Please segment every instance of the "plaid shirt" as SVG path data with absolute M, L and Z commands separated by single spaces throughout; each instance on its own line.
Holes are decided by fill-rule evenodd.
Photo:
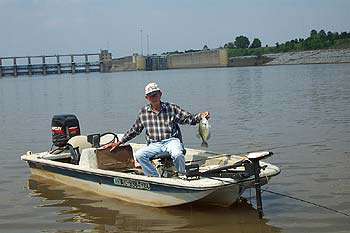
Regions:
M 174 104 L 165 102 L 161 102 L 161 110 L 157 113 L 152 110 L 151 105 L 147 105 L 141 109 L 137 118 L 134 124 L 124 135 L 121 140 L 122 144 L 132 139 L 141 133 L 144 128 L 146 129 L 146 139 L 148 143 L 156 142 L 173 137 L 174 137 L 176 133 L 176 129 L 175 124 L 188 124 L 195 125 L 201 120 L 200 113 L 194 115 L 182 109 L 178 106 Z

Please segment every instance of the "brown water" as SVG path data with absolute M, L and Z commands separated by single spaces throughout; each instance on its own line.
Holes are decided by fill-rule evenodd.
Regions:
M 150 81 L 157 81 L 164 91 L 163 100 L 174 102 L 193 112 L 207 110 L 211 112 L 212 137 L 209 141 L 209 150 L 232 153 L 266 149 L 272 150 L 276 154 L 268 161 L 281 167 L 282 173 L 273 179 L 266 188 L 321 204 L 350 214 L 350 64 L 334 65 L 310 65 L 184 70 L 149 72 L 130 72 L 106 74 L 84 74 L 40 77 L 0 78 L 0 232 L 245 232 L 350 232 L 350 218 L 315 206 L 263 192 L 264 219 L 260 220 L 256 216 L 253 192 L 245 192 L 243 201 L 228 208 L 220 208 L 187 206 L 162 209 L 140 206 L 100 196 L 42 178 L 31 176 L 27 165 L 19 159 L 27 150 L 44 151 L 51 146 L 50 126 L 52 114 L 75 113 L 79 118 L 83 134 L 108 131 L 123 132 L 132 124 L 140 107 L 144 104 L 143 86 Z M 196 136 L 196 128 L 185 125 L 182 129 L 187 147 L 200 148 L 200 141 Z M 143 143 L 144 137 L 140 136 L 134 140 Z

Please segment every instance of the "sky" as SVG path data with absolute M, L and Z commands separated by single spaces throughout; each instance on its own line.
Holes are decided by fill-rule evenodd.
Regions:
M 128 56 L 134 53 L 152 54 L 178 50 L 202 49 L 205 44 L 210 48 L 217 48 L 241 35 L 247 36 L 251 42 L 255 38 L 259 38 L 264 46 L 283 42 L 297 38 L 307 38 L 312 29 L 336 32 L 350 31 L 350 0 L 345 0 L 0 0 L 0 57 L 11 56 L 45 55 L 79 53 L 97 53 L 102 49 L 108 49 L 114 57 Z

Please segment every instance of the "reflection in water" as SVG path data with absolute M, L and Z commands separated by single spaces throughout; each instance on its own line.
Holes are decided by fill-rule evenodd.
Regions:
M 43 208 L 48 207 L 57 208 L 57 214 L 56 221 L 61 224 L 70 223 L 76 224 L 76 228 L 83 229 L 88 229 L 93 232 L 203 232 L 281 232 L 278 228 L 267 225 L 268 219 L 259 220 L 255 210 L 244 199 L 240 202 L 229 208 L 217 208 L 201 206 L 185 206 L 169 208 L 155 208 L 137 205 L 132 204 L 114 199 L 101 196 L 34 175 L 28 179 L 28 188 L 32 191 L 31 196 L 40 197 L 42 202 L 38 207 Z M 56 231 L 60 232 L 62 225 L 58 224 Z

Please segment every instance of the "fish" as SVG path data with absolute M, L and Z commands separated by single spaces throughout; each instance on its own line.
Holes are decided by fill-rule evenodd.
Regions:
M 208 147 L 208 142 L 207 142 L 210 137 L 210 132 L 209 128 L 210 128 L 209 122 L 204 116 L 199 123 L 198 128 L 198 136 L 202 139 L 202 143 L 201 146 L 204 147 Z

